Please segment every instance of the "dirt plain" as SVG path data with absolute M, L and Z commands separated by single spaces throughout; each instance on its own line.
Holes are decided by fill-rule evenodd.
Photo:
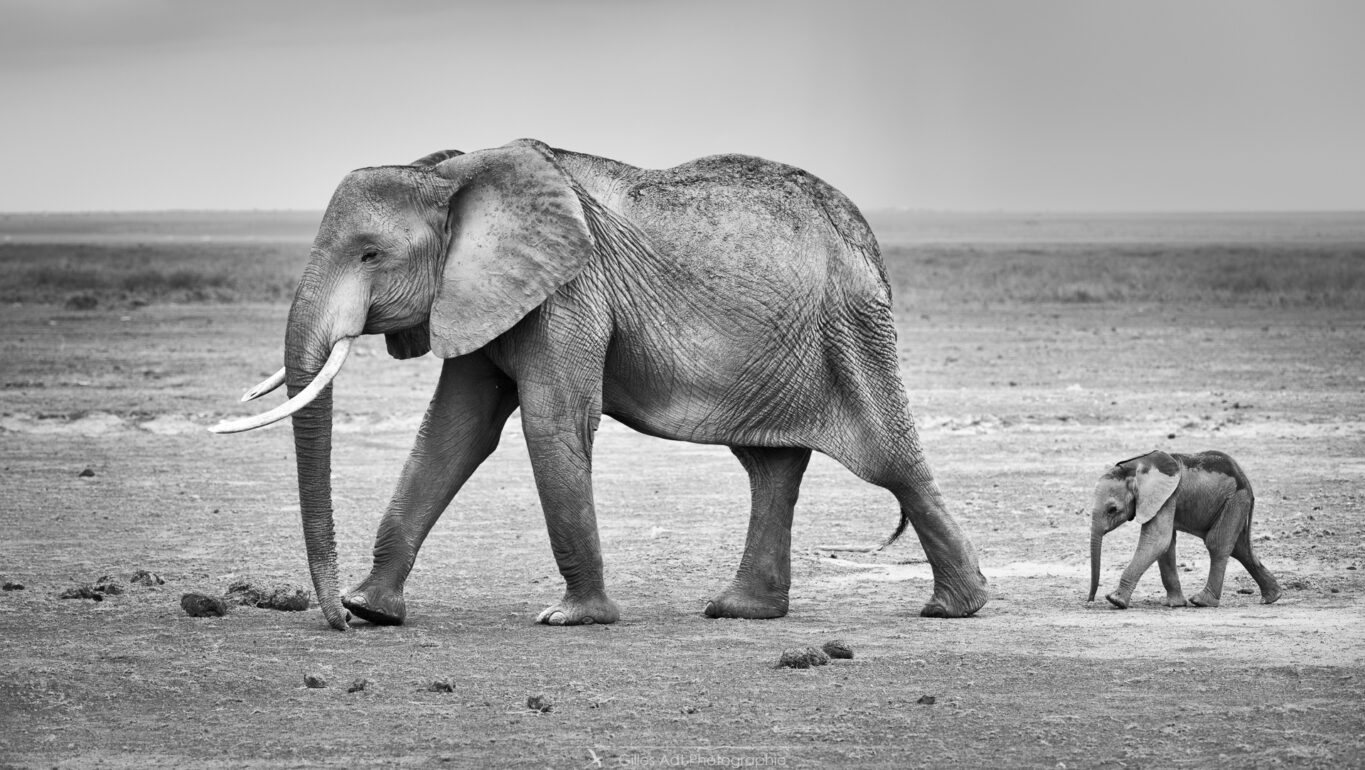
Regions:
M 204 429 L 226 415 L 253 411 L 235 398 L 279 365 L 286 306 L 278 303 L 109 305 L 81 311 L 46 302 L 1 305 L 0 580 L 24 587 L 0 593 L 0 767 L 603 766 L 1336 767 L 1365 765 L 1365 540 L 1365 309 L 1345 304 L 916 301 L 915 291 L 898 294 L 902 367 L 925 446 L 951 509 L 974 540 L 994 598 L 975 618 L 949 621 L 918 618 L 931 581 L 915 538 L 872 552 L 896 523 L 893 498 L 819 456 L 806 475 L 794 529 L 791 615 L 776 621 L 705 620 L 700 609 L 738 565 L 747 517 L 747 479 L 727 449 L 652 440 L 605 419 L 596 444 L 594 476 L 609 589 L 624 611 L 617 625 L 550 629 L 532 621 L 561 592 L 515 415 L 497 452 L 466 486 L 427 541 L 407 586 L 408 625 L 330 631 L 319 613 L 236 608 L 224 618 L 190 618 L 179 607 L 183 592 L 221 593 L 236 579 L 306 585 L 289 426 L 219 437 Z M 1277 605 L 1261 605 L 1250 577 L 1233 563 L 1220 609 L 1167 609 L 1155 567 L 1143 579 L 1128 612 L 1088 602 L 1087 503 L 1093 482 L 1109 463 L 1152 449 L 1229 451 L 1243 465 L 1257 492 L 1253 545 L 1286 590 Z M 348 586 L 364 576 L 376 527 L 439 370 L 438 360 L 391 361 L 377 338 L 364 338 L 337 383 L 334 469 L 340 567 Z M 775 668 L 782 650 L 844 639 L 856 657 L 807 671 Z M 1138 536 L 1129 526 L 1107 538 L 1102 592 L 1113 588 Z M 1202 585 L 1208 558 L 1197 538 L 1179 538 L 1187 593 Z M 111 574 L 125 589 L 98 602 L 57 596 Z M 915 259 L 887 259 L 895 282 L 914 284 Z M 135 570 L 159 573 L 165 585 L 130 585 Z

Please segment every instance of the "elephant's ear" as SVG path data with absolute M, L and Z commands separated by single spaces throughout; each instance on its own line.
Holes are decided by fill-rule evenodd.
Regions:
M 593 242 L 577 192 L 544 145 L 528 142 L 456 156 L 432 167 L 434 172 L 454 184 L 447 221 L 449 244 L 443 271 L 430 314 L 431 349 L 441 358 L 452 358 L 476 350 L 507 330 L 578 274 L 593 254 Z
M 1167 453 L 1157 451 L 1125 462 L 1134 464 L 1135 468 L 1131 483 L 1134 484 L 1137 501 L 1134 520 L 1140 525 L 1144 524 L 1154 518 L 1165 505 L 1174 502 L 1174 494 L 1180 483 L 1180 468 L 1176 460 Z

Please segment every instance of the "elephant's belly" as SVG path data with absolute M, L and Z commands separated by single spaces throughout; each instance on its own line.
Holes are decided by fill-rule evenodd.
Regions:
M 658 380 L 636 379 L 604 381 L 603 413 L 643 433 L 664 438 L 701 443 L 741 446 L 807 446 L 818 449 L 827 411 L 822 405 L 807 403 L 808 388 L 782 387 L 780 382 L 768 381 L 748 387 L 731 382 L 701 382 L 665 377 Z

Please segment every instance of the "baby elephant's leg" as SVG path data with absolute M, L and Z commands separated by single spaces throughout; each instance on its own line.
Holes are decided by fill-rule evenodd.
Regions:
M 1237 540 L 1232 556 L 1243 565 L 1259 587 L 1263 604 L 1273 604 L 1281 595 L 1281 590 L 1274 576 L 1270 573 L 1253 553 L 1251 544 L 1250 527 L 1250 521 L 1247 526 L 1243 529 Z
M 1173 534 L 1169 548 L 1159 556 L 1158 561 L 1162 582 L 1167 594 L 1165 604 L 1170 607 L 1181 607 L 1186 606 L 1178 574 L 1178 567 L 1176 551 L 1176 538 Z
M 1249 512 L 1250 495 L 1246 490 L 1239 490 L 1225 502 L 1213 525 L 1205 535 L 1205 541 L 1210 557 L 1210 566 L 1206 585 L 1200 592 L 1188 599 L 1191 605 L 1203 607 L 1219 607 L 1227 561 L 1233 552 L 1239 534 L 1245 527 Z

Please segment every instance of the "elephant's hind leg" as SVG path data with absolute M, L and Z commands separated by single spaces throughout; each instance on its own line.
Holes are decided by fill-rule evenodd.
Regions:
M 864 480 L 889 490 L 901 505 L 901 519 L 891 539 L 898 537 L 907 525 L 912 526 L 931 566 L 934 579 L 932 595 L 919 614 L 929 617 L 967 617 L 979 610 L 989 599 L 986 578 L 981 574 L 974 548 L 963 529 L 948 512 L 924 456 L 899 373 L 889 308 L 878 305 L 860 323 L 860 327 L 840 344 L 830 348 L 839 352 L 836 362 L 840 417 L 824 427 L 813 446 L 834 458 Z
M 901 509 L 901 520 L 891 539 L 897 538 L 908 524 L 913 528 L 930 564 L 933 576 L 933 593 L 920 612 L 920 616 L 948 618 L 968 617 L 978 611 L 989 599 L 986 580 L 980 571 L 974 548 L 962 528 L 947 512 L 940 493 L 917 444 L 913 426 L 909 424 L 905 433 L 893 433 L 887 440 L 895 449 L 891 452 L 861 444 L 843 448 L 842 452 L 833 456 L 862 478 L 888 490 L 896 497 Z
M 1245 526 L 1245 515 L 1239 511 L 1238 501 L 1235 496 L 1224 504 L 1214 524 L 1205 535 L 1205 541 L 1210 557 L 1209 571 L 1205 587 L 1188 599 L 1191 605 L 1199 607 L 1220 607 L 1222 589 L 1228 560 L 1234 550 L 1238 529 Z
M 1258 585 L 1264 604 L 1272 604 L 1280 598 L 1281 590 L 1274 576 L 1259 560 L 1252 551 L 1250 531 L 1250 520 L 1239 535 L 1231 556 L 1240 562 Z
M 974 548 L 958 523 L 947 512 L 935 483 L 930 479 L 926 483 L 918 482 L 908 486 L 900 485 L 890 487 L 918 537 L 930 564 L 934 580 L 932 596 L 921 609 L 920 615 L 926 617 L 954 618 L 970 616 L 983 607 L 989 598 L 986 579 L 980 571 Z
M 744 551 L 736 577 L 728 587 L 708 602 L 704 612 L 706 616 L 757 619 L 781 617 L 787 615 L 790 580 L 790 548 L 792 519 L 801 481 L 812 451 L 802 448 L 731 447 L 749 474 L 752 499 L 751 517 Z

